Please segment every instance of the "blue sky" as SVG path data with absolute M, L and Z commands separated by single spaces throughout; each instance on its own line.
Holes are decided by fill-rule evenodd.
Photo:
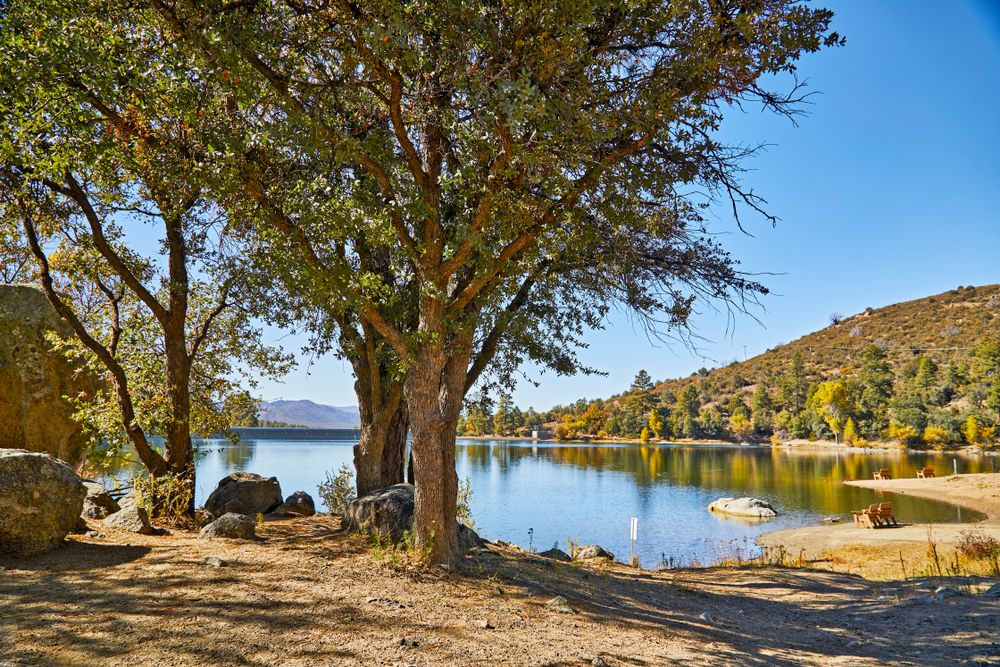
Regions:
M 710 224 L 746 270 L 779 274 L 762 277 L 772 291 L 757 314 L 761 324 L 744 315 L 727 336 L 725 315 L 706 310 L 693 321 L 705 341 L 699 356 L 678 345 L 653 344 L 624 314 L 615 314 L 606 330 L 588 335 L 589 348 L 581 353 L 584 362 L 608 372 L 608 376 L 562 378 L 528 369 L 538 388 L 523 382 L 513 397 L 520 406 L 541 409 L 583 398 L 603 397 L 624 390 L 638 370 L 644 368 L 656 379 L 684 376 L 698 369 L 753 355 L 827 325 L 831 312 L 846 314 L 937 293 L 962 285 L 1000 283 L 1000 3 L 996 0 L 851 0 L 816 3 L 836 10 L 835 29 L 847 37 L 847 47 L 817 53 L 802 61 L 799 73 L 817 93 L 798 126 L 750 108 L 729 118 L 724 131 L 731 141 L 769 144 L 768 150 L 752 161 L 745 182 L 767 198 L 769 210 L 782 219 L 775 228 L 759 220 L 746 225 L 753 237 L 741 234 L 722 206 Z M 330 358 L 303 361 L 282 383 L 264 383 L 258 391 L 264 398 L 307 399 L 335 405 L 356 404 L 349 364 Z M 287 335 L 280 341 L 294 351 L 301 342 Z

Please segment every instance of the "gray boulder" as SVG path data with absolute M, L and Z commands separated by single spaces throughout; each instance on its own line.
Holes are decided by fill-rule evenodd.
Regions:
M 539 553 L 538 556 L 560 561 L 567 562 L 572 560 L 568 554 L 560 549 L 554 547 L 550 549 Z
M 265 478 L 257 474 L 245 472 L 235 472 L 222 479 L 206 501 L 204 509 L 214 517 L 220 517 L 228 512 L 249 515 L 264 514 L 272 512 L 282 504 L 282 496 L 280 485 L 275 477 Z
M 89 480 L 83 480 L 87 493 L 84 502 L 81 516 L 93 519 L 102 519 L 109 515 L 119 511 L 121 508 L 119 504 L 107 490 L 103 484 Z
M 377 533 L 395 542 L 401 541 L 404 533 L 412 528 L 415 503 L 415 494 L 413 484 L 398 484 L 375 491 L 351 501 L 343 514 L 344 528 L 353 532 Z M 459 522 L 458 527 L 458 537 L 459 547 L 464 551 L 483 547 L 485 542 L 475 531 Z
M 55 351 L 48 336 L 53 334 L 67 339 L 74 335 L 71 326 L 58 315 L 39 288 L 25 285 L 0 285 L 0 426 L 0 447 L 48 453 L 75 469 L 82 461 L 87 437 L 74 417 L 77 409 L 63 397 L 72 395 L 93 396 L 98 388 L 98 381 L 78 363 Z
M 483 548 L 485 544 L 483 539 L 471 528 L 459 522 L 457 536 L 459 547 L 464 553 L 475 549 Z
M 415 503 L 413 486 L 408 484 L 398 484 L 375 491 L 352 501 L 347 505 L 344 515 L 344 526 L 353 533 L 364 531 L 370 534 L 377 533 L 388 537 L 394 542 L 402 539 L 403 532 L 409 530 L 412 525 Z
M 128 502 L 123 499 L 122 508 L 117 512 L 107 515 L 104 519 L 105 526 L 139 534 L 148 535 L 156 534 L 156 530 L 151 525 L 147 510 L 135 502 Z
M 595 558 L 602 558 L 612 560 L 614 560 L 614 555 L 601 547 L 597 545 L 582 545 L 577 548 L 573 558 L 575 560 L 583 560 Z
M 714 501 L 708 505 L 709 511 L 737 516 L 762 519 L 771 518 L 777 516 L 777 512 L 774 507 L 765 501 L 753 498 L 730 498 L 726 497 Z
M 200 532 L 199 537 L 209 539 L 222 538 L 252 540 L 256 538 L 256 521 L 249 516 L 241 513 L 230 512 L 207 524 Z
M 69 466 L 47 454 L 30 452 L 22 449 L 0 449 L 0 552 L 23 556 L 31 556 L 54 550 L 76 526 L 82 510 L 86 490 L 82 482 Z
M 315 514 L 315 504 L 313 498 L 307 493 L 303 491 L 297 491 L 288 496 L 280 506 L 274 510 L 274 514 L 290 514 L 304 516 L 311 516 Z

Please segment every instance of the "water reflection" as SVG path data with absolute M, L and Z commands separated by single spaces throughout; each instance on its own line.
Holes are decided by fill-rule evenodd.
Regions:
M 639 518 L 638 553 L 644 565 L 653 567 L 663 556 L 681 563 L 708 560 L 737 546 L 752 550 L 754 537 L 766 531 L 816 523 L 834 515 L 849 521 L 851 511 L 881 499 L 875 491 L 842 485 L 843 480 L 870 478 L 873 470 L 889 468 L 895 477 L 913 477 L 918 467 L 933 467 L 941 474 L 951 473 L 955 460 L 961 473 L 990 471 L 992 458 L 930 453 L 922 454 L 895 452 L 851 453 L 838 451 L 724 446 L 649 446 L 565 445 L 512 441 L 465 441 L 458 443 L 457 465 L 460 478 L 469 478 L 473 489 L 473 511 L 478 529 L 487 537 L 544 549 L 556 543 L 565 548 L 567 539 L 599 544 L 626 558 L 629 550 L 628 532 L 630 516 Z M 219 479 L 234 471 L 248 471 L 278 478 L 285 494 L 304 489 L 319 500 L 315 489 L 327 472 L 351 461 L 353 440 L 304 439 L 304 432 L 296 440 L 246 439 L 234 444 L 220 439 L 200 443 L 196 500 L 202 504 Z M 896 505 L 896 513 L 904 522 L 951 522 L 984 518 L 974 511 L 908 496 L 888 496 Z M 720 496 L 756 496 L 771 502 L 781 514 L 767 523 L 739 522 L 706 511 L 707 504 Z

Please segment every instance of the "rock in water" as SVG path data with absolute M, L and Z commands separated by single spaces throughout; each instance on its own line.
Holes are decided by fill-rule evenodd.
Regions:
M 311 516 L 315 514 L 315 504 L 313 498 L 307 493 L 303 491 L 296 491 L 285 499 L 285 500 L 279 507 L 274 510 L 274 514 L 291 514 L 303 516 Z
M 582 560 L 596 558 L 603 558 L 611 560 L 614 560 L 614 555 L 597 545 L 581 545 L 576 551 L 574 555 L 574 560 Z
M 119 504 L 106 489 L 103 484 L 89 480 L 83 480 L 87 493 L 84 502 L 82 516 L 86 518 L 98 519 L 102 519 L 109 515 L 119 511 L 121 508 Z
M 54 550 L 76 526 L 82 510 L 86 490 L 82 482 L 69 466 L 47 454 L 31 452 L 20 449 L 0 449 L 0 552 L 11 553 L 20 556 L 31 556 Z
M 73 363 L 62 354 L 54 351 L 46 335 L 53 334 L 66 338 L 74 335 L 70 325 L 58 315 L 38 288 L 24 285 L 0 285 L 0 426 L 0 447 L 48 453 L 75 468 L 82 460 L 87 438 L 73 416 L 77 410 L 62 397 L 70 395 L 94 395 L 98 381 L 78 364 Z
M 345 525 L 349 530 L 359 532 L 363 530 L 370 534 L 377 533 L 388 537 L 393 541 L 401 541 L 403 532 L 409 530 L 412 525 L 415 502 L 414 497 L 414 486 L 407 484 L 398 484 L 376 491 L 351 501 L 346 508 L 344 517 Z
M 721 498 L 712 502 L 708 507 L 709 511 L 723 513 L 738 516 L 756 518 L 771 518 L 778 515 L 774 507 L 765 501 L 758 499 L 745 497 L 743 498 Z
M 251 540 L 256 538 L 256 520 L 244 514 L 229 512 L 204 527 L 199 534 L 199 538 L 223 538 Z
M 270 513 L 282 504 L 282 496 L 280 486 L 276 477 L 265 478 L 257 474 L 245 472 L 235 472 L 222 479 L 206 501 L 204 509 L 213 516 L 219 517 L 227 513 L 235 513 L 255 516 L 259 513 Z

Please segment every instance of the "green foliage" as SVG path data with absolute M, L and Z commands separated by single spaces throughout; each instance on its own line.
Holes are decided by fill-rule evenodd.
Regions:
M 458 484 L 457 497 L 457 520 L 475 531 L 475 523 L 472 511 L 472 506 L 473 492 L 470 479 L 466 478 L 464 481 L 460 480 Z
M 318 494 L 331 515 L 343 516 L 350 502 L 356 497 L 355 493 L 354 476 L 352 468 L 345 464 L 340 467 L 335 475 L 329 471 L 325 472 L 325 479 L 318 486 Z

